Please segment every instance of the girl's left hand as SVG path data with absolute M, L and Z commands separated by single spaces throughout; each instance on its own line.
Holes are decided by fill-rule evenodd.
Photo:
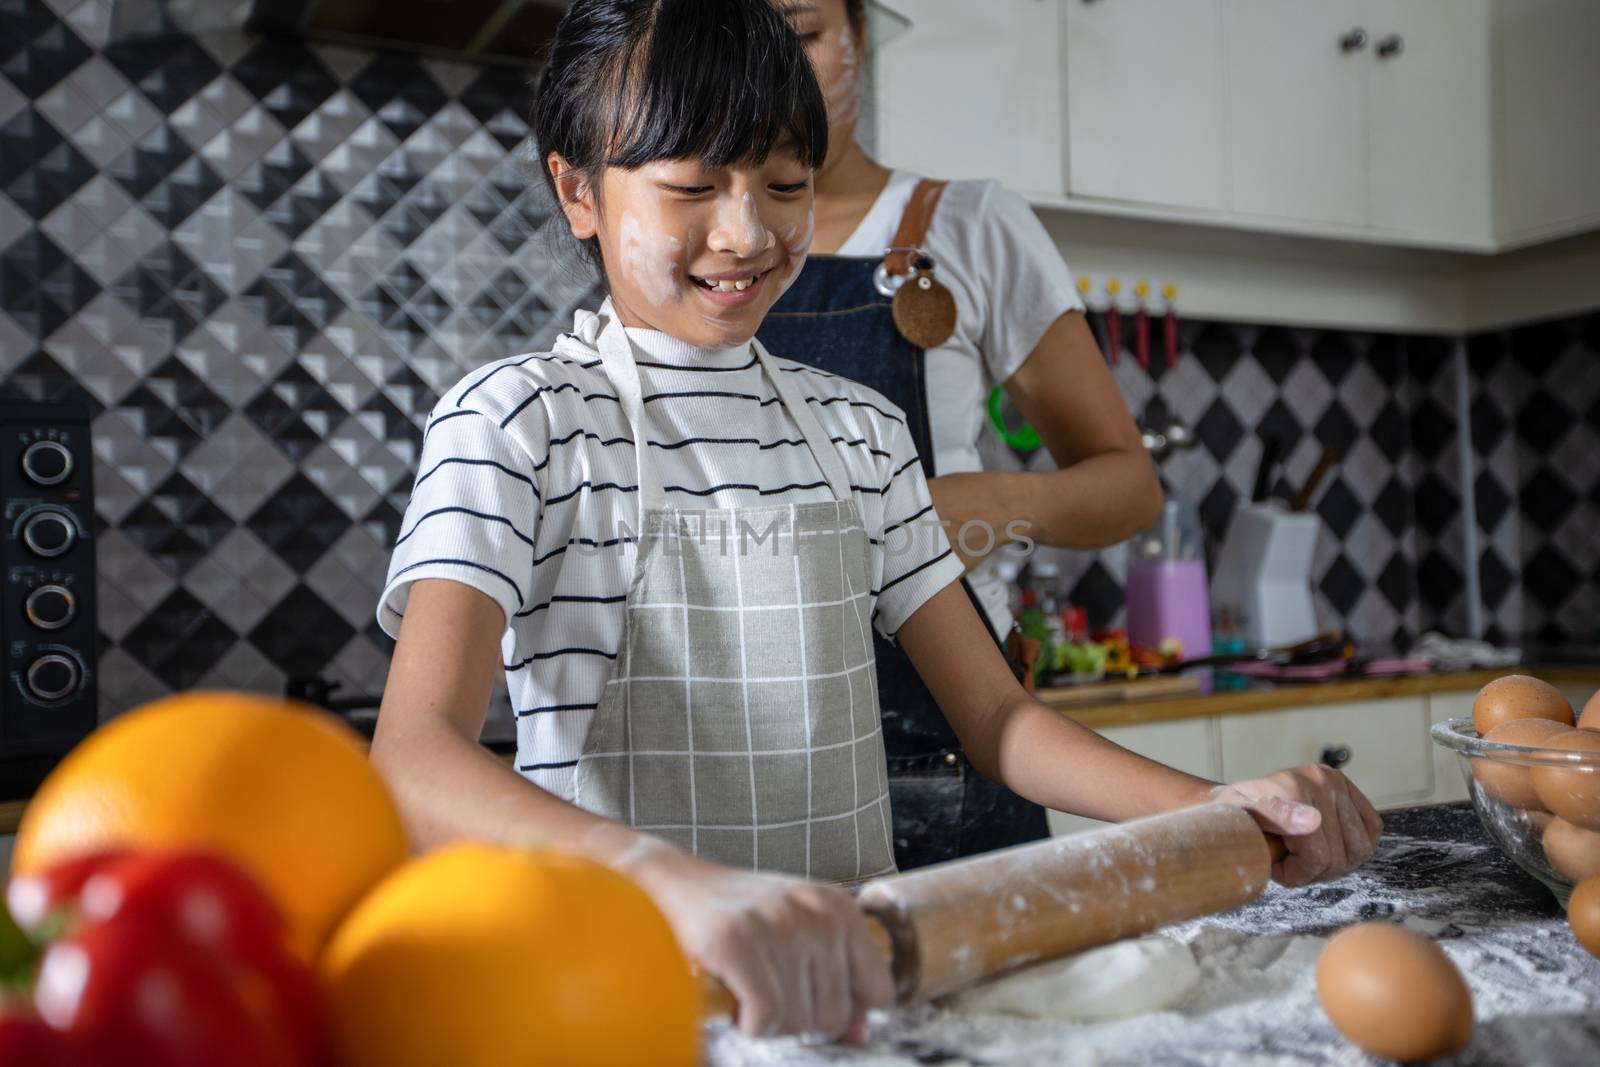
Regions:
M 1327 766 L 1313 765 L 1289 769 L 1269 776 L 1215 787 L 1211 799 L 1244 807 L 1263 829 L 1283 836 L 1288 855 L 1273 864 L 1272 878 L 1285 886 L 1298 886 L 1338 878 L 1366 862 L 1374 853 L 1383 825 L 1373 805 L 1343 773 Z

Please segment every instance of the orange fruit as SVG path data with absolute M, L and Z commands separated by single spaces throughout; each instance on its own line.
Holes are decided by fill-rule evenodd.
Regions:
M 18 871 L 35 871 L 69 856 L 98 849 L 204 845 L 230 858 L 258 879 L 286 914 L 292 945 L 309 960 L 361 895 L 407 857 L 406 839 L 395 805 L 355 733 L 330 715 L 281 698 L 222 691 L 192 691 L 151 702 L 106 724 L 78 745 L 44 782 L 23 813 L 12 862 Z
M 318 964 L 326 1012 L 341 1067 L 526 1067 L 533 1064 L 693 1067 L 698 1057 L 699 992 L 688 963 L 663 916 L 640 888 L 617 872 L 585 858 L 476 843 L 445 846 L 400 868 L 371 891 L 338 928 Z

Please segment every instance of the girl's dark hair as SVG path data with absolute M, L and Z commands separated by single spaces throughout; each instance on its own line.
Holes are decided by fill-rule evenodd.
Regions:
M 539 85 L 531 121 L 540 172 L 554 197 L 561 198 L 544 159 L 556 152 L 596 190 L 599 171 L 608 166 L 632 168 L 663 159 L 697 158 L 708 168 L 763 163 L 779 145 L 793 150 L 807 167 L 820 167 L 828 152 L 826 104 L 803 46 L 770 0 L 574 0 L 559 23 Z M 584 241 L 589 257 L 599 266 L 598 242 Z

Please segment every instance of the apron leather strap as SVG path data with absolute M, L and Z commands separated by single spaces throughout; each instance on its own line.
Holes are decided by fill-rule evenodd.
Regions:
M 922 247 L 938 205 L 948 182 L 924 178 L 919 181 L 912 194 L 891 244 L 892 249 L 901 250 Z M 885 268 L 890 275 L 901 276 L 911 274 L 910 254 L 905 251 L 892 251 L 885 257 Z

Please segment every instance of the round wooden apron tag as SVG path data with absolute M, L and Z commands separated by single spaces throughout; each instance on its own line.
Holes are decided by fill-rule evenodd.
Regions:
M 894 321 L 899 331 L 906 340 L 925 350 L 940 347 L 953 335 L 957 321 L 957 309 L 952 293 L 928 271 L 916 271 L 900 285 L 893 298 L 891 307 Z

